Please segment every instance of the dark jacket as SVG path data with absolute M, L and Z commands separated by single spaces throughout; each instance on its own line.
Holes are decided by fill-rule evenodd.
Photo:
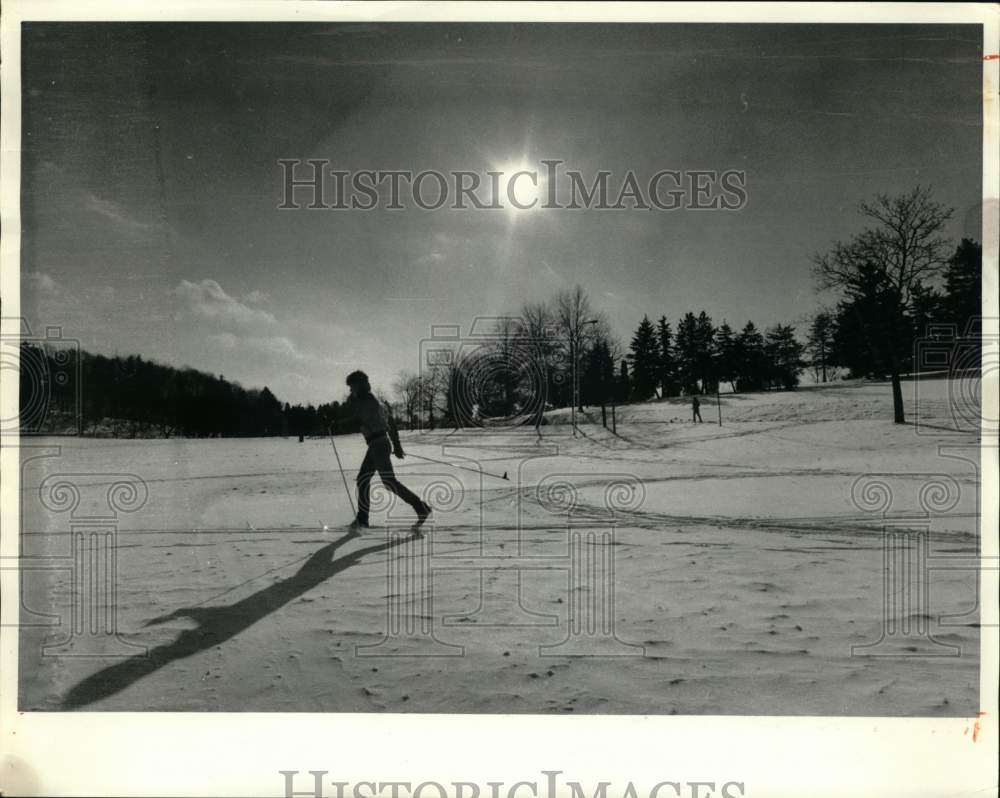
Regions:
M 338 420 L 352 420 L 359 423 L 360 429 L 365 438 L 369 442 L 384 434 L 388 435 L 395 450 L 401 450 L 397 428 L 390 409 L 371 394 L 364 397 L 358 398 L 351 397 L 341 406 Z

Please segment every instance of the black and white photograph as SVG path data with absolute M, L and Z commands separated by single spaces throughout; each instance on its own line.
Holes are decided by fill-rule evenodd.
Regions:
M 277 716 L 352 716 L 399 729 L 389 748 L 434 735 L 435 722 L 585 723 L 583 718 L 786 722 L 929 720 L 969 756 L 953 785 L 995 795 L 997 596 L 997 126 L 996 6 L 905 5 L 911 16 L 826 18 L 635 20 L 574 6 L 564 17 L 503 16 L 501 4 L 388 4 L 265 4 L 260 16 L 142 13 L 102 17 L 24 1 L 4 15 L 3 438 L 4 716 L 14 724 L 184 713 L 193 730 L 204 713 L 262 724 Z M 456 795 L 452 779 L 420 791 L 394 767 L 344 787 L 332 749 L 327 762 L 292 762 L 263 781 L 259 795 Z M 474 795 L 653 795 L 651 784 L 581 782 L 562 765 Z M 674 766 L 660 795 L 771 796 L 734 768 L 711 780 Z M 61 751 L 51 748 L 49 766 L 21 752 L 2 794 L 69 794 L 47 777 Z M 597 750 L 612 759 L 628 742 L 607 735 Z M 24 742 L 4 731 L 3 746 L 13 757 Z

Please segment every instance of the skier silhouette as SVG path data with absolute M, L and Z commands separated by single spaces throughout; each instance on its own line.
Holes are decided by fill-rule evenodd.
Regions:
M 384 486 L 412 507 L 418 517 L 418 523 L 423 523 L 432 512 L 432 508 L 408 489 L 396 478 L 390 458 L 390 452 L 399 459 L 405 457 L 399 438 L 396 424 L 388 407 L 383 405 L 372 393 L 368 376 L 360 370 L 347 375 L 346 382 L 350 390 L 350 396 L 338 413 L 338 420 L 354 420 L 360 422 L 360 430 L 367 442 L 367 450 L 357 477 L 358 512 L 353 526 L 360 527 L 369 527 L 370 486 L 373 476 L 378 473 Z
M 692 396 L 692 422 L 695 423 L 695 422 L 702 423 L 702 420 L 700 412 L 700 402 L 697 395 Z

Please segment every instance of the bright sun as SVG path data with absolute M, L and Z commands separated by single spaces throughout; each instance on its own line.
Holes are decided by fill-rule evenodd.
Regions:
M 501 173 L 499 187 L 499 200 L 511 215 L 517 215 L 529 213 L 539 210 L 545 202 L 545 174 L 537 166 L 521 159 L 521 161 L 511 161 L 498 165 L 494 170 Z

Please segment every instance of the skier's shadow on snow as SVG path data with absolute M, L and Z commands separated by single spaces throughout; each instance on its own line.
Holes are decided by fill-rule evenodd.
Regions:
M 366 555 L 390 549 L 414 539 L 420 535 L 399 536 L 384 543 L 359 549 L 337 560 L 332 558 L 339 547 L 358 537 L 356 533 L 350 532 L 315 552 L 294 575 L 279 581 L 233 604 L 220 606 L 182 608 L 148 621 L 146 627 L 180 618 L 188 618 L 197 622 L 197 628 L 182 631 L 174 641 L 110 666 L 86 678 L 71 688 L 63 702 L 63 708 L 70 709 L 79 708 L 113 695 L 176 660 L 188 657 L 224 642 L 336 574 L 354 565 Z

